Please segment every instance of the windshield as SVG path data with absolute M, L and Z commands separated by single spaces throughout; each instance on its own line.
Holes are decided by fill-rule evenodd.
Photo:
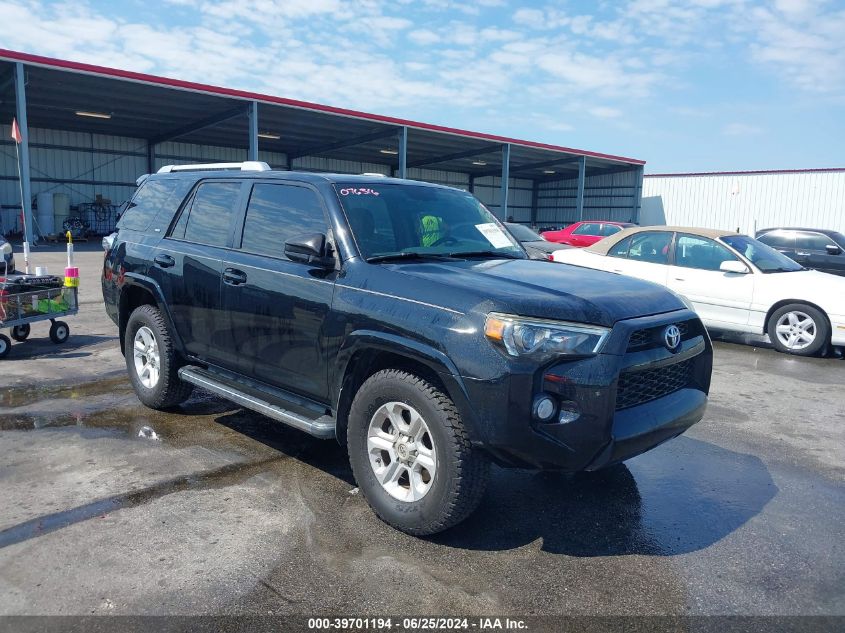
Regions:
M 524 251 L 485 207 L 469 193 L 457 190 L 404 184 L 380 183 L 367 185 L 338 183 L 335 187 L 355 240 L 363 257 L 369 260 L 396 257 L 430 256 L 437 257 L 469 255 L 525 258 Z
M 723 242 L 737 251 L 764 273 L 801 271 L 803 267 L 778 251 L 755 239 L 742 235 L 721 237 Z
M 521 242 L 538 241 L 545 241 L 545 238 L 544 238 L 534 231 L 526 226 L 514 223 L 506 223 L 505 226 L 516 239 Z

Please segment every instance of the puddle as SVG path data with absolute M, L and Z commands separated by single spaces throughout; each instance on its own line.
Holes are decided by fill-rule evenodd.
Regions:
M 108 394 L 113 395 L 127 395 L 132 393 L 132 387 L 126 375 L 122 374 L 119 376 L 103 380 L 73 385 L 62 384 L 44 385 L 10 386 L 0 388 L 0 406 L 14 408 L 25 406 L 46 400 L 63 399 L 83 400 L 90 397 Z
M 164 496 L 187 490 L 214 489 L 235 485 L 271 468 L 275 463 L 285 460 L 286 456 L 282 455 L 245 463 L 231 464 L 212 470 L 175 478 L 135 491 L 119 494 L 68 510 L 36 518 L 7 529 L 0 531 L 0 549 L 58 530 L 65 527 L 119 510 L 143 505 Z

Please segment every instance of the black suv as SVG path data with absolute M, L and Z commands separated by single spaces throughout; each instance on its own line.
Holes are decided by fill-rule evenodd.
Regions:
M 532 260 L 489 211 L 468 192 L 431 184 L 383 177 L 274 172 L 261 162 L 234 165 L 166 167 L 143 181 L 107 245 L 102 284 L 107 312 L 118 327 L 130 379 L 141 402 L 155 409 L 178 405 L 196 385 L 319 438 L 335 438 L 346 446 L 359 489 L 379 517 L 399 529 L 417 535 L 436 533 L 464 519 L 477 505 L 484 490 L 490 461 L 506 466 L 572 471 L 593 470 L 623 461 L 682 433 L 703 416 L 710 382 L 713 347 L 696 314 L 678 296 L 657 285 L 609 273 Z
M 821 229 L 793 228 L 771 228 L 758 231 L 755 237 L 760 241 L 778 250 L 806 268 L 815 269 L 820 271 L 838 275 L 845 276 L 845 235 L 836 231 Z

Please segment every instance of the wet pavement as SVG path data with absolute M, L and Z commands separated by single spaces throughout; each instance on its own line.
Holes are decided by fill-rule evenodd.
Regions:
M 378 522 L 356 489 L 344 453 L 335 443 L 316 440 L 202 392 L 171 413 L 155 412 L 140 406 L 125 378 L 111 325 L 94 305 L 80 320 L 104 337 L 76 348 L 91 363 L 72 375 L 61 361 L 35 350 L 24 372 L 2 374 L 0 383 L 0 614 L 513 614 L 636 614 L 845 615 L 845 362 L 841 358 L 799 359 L 728 339 L 717 342 L 712 399 L 705 419 L 683 436 L 610 471 L 573 476 L 496 469 L 482 505 L 468 521 L 436 537 L 416 540 Z M 12 352 L 25 360 L 29 342 Z

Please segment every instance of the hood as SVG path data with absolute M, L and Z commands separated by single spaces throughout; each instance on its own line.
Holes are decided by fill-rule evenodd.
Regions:
M 673 293 L 659 285 L 629 277 L 581 267 L 534 260 L 471 260 L 467 261 L 408 263 L 390 265 L 394 271 L 404 276 L 426 280 L 443 286 L 442 301 L 444 305 L 458 304 L 464 310 L 473 296 L 478 304 L 485 303 L 484 308 L 513 314 L 594 324 L 610 327 L 619 320 L 662 313 L 686 308 L 685 304 Z M 410 279 L 406 287 L 413 288 L 414 284 Z

